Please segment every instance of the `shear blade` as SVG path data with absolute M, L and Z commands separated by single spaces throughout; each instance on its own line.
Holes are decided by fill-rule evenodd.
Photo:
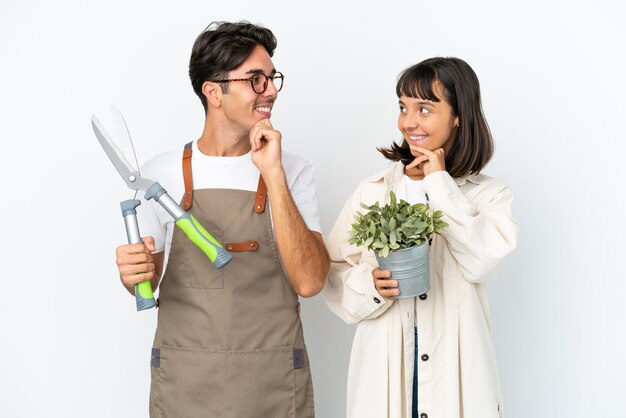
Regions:
M 111 161 L 130 189 L 146 191 L 154 182 L 154 181 L 146 179 L 140 176 L 139 172 L 130 164 L 124 155 L 117 146 L 97 119 L 95 115 L 92 115 L 91 121 L 94 132 L 100 144 Z

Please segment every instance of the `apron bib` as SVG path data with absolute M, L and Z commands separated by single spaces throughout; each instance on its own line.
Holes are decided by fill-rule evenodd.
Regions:
M 186 210 L 193 206 L 193 215 L 233 256 L 233 260 L 221 270 L 217 270 L 203 252 L 192 243 L 179 228 L 175 228 L 167 267 L 160 286 L 159 298 L 158 323 L 152 351 L 151 369 L 150 416 L 162 418 L 288 418 L 314 417 L 311 374 L 299 314 L 298 297 L 289 282 L 280 263 L 269 214 L 265 209 L 266 189 L 261 177 L 258 192 L 224 189 L 209 189 L 193 190 L 191 175 L 191 146 L 186 144 L 183 162 L 186 192 L 181 203 Z

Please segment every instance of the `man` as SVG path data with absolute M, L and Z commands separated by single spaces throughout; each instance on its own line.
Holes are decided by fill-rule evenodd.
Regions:
M 314 417 L 312 382 L 299 314 L 298 295 L 311 298 L 323 288 L 329 267 L 328 257 L 320 232 L 316 203 L 312 164 L 296 156 L 281 152 L 281 133 L 274 129 L 270 121 L 272 109 L 283 83 L 283 75 L 274 68 L 271 57 L 276 46 L 276 39 L 270 30 L 245 22 L 236 23 L 220 22 L 211 25 L 195 40 L 189 66 L 189 73 L 194 90 L 201 100 L 206 114 L 204 129 L 200 138 L 179 149 L 156 157 L 145 165 L 141 174 L 156 180 L 218 240 L 232 253 L 233 261 L 218 271 L 205 255 L 174 225 L 171 217 L 152 200 L 142 202 L 139 216 L 145 244 L 124 245 L 117 248 L 117 262 L 123 283 L 131 292 L 136 283 L 151 279 L 153 290 L 157 288 L 163 271 L 159 295 L 158 323 L 152 352 L 151 417 Z

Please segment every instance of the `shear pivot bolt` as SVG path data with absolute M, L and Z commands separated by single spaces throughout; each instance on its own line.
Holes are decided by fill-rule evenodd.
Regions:
M 130 181 L 133 182 L 136 180 L 136 177 L 133 175 L 132 174 L 129 178 Z

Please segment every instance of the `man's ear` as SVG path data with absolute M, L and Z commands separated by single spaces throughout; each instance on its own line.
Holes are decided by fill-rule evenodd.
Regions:
M 219 108 L 221 105 L 222 97 L 223 95 L 222 90 L 218 83 L 211 82 L 209 81 L 205 81 L 202 86 L 202 92 L 206 98 L 208 103 L 211 107 L 215 107 Z

